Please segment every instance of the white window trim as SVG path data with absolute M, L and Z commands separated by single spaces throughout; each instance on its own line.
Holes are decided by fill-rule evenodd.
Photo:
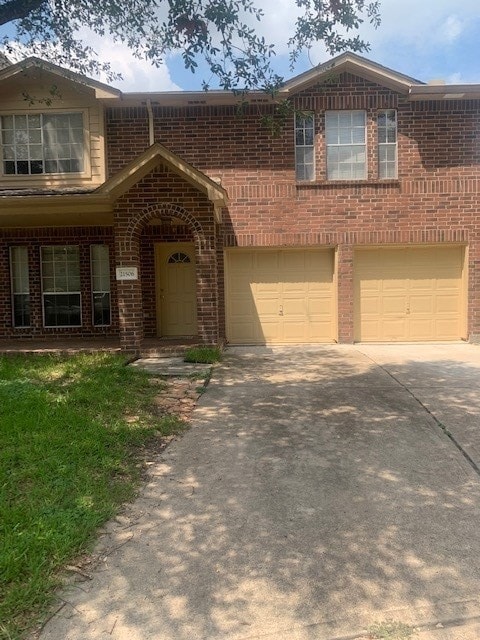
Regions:
M 369 121 L 367 109 L 337 109 L 335 110 L 329 110 L 325 111 L 325 133 L 324 137 L 325 143 L 325 158 L 326 180 L 329 182 L 357 182 L 369 180 L 368 163 L 369 154 L 368 153 L 368 123 Z M 327 143 L 327 127 L 326 122 L 328 113 L 343 113 L 361 112 L 364 113 L 364 118 L 365 122 L 364 127 L 364 143 L 340 143 L 332 145 Z M 364 147 L 365 151 L 364 176 L 360 178 L 330 178 L 328 175 L 329 171 L 328 164 L 328 150 L 329 146 L 337 148 L 344 147 L 351 147 L 358 146 Z
M 377 112 L 376 116 L 377 120 L 377 174 L 379 180 L 394 180 L 398 179 L 398 111 L 395 109 L 382 109 Z M 378 114 L 389 112 L 390 111 L 395 113 L 395 133 L 396 143 L 379 143 L 378 133 L 379 129 L 378 124 Z M 380 168 L 381 164 L 380 159 L 380 146 L 392 146 L 395 145 L 395 175 L 392 177 L 380 177 Z
M 3 153 L 0 153 L 0 178 L 2 181 L 29 182 L 35 181 L 46 182 L 61 179 L 63 182 L 68 181 L 75 181 L 92 177 L 91 162 L 90 134 L 89 113 L 88 108 L 49 109 L 32 109 L 28 111 L 16 109 L 0 111 L 0 117 L 9 116 L 46 114 L 48 115 L 82 113 L 83 125 L 84 165 L 83 171 L 79 172 L 59 173 L 23 174 L 8 174 L 4 173 L 3 160 Z M 0 150 L 3 146 L 3 142 L 1 139 L 1 126 L 0 128 Z
M 95 327 L 110 327 L 112 324 L 112 316 L 111 293 L 111 288 L 107 291 L 94 289 L 94 281 L 93 258 L 93 246 L 106 246 L 108 250 L 109 262 L 109 273 L 110 271 L 110 248 L 108 244 L 102 243 L 95 243 L 90 245 L 90 263 L 91 285 L 91 304 L 92 326 Z M 106 324 L 95 324 L 94 295 L 99 293 L 101 294 L 108 293 L 110 297 L 109 299 L 110 303 L 110 323 Z
M 41 289 L 42 324 L 43 328 L 47 329 L 68 328 L 79 328 L 83 327 L 83 310 L 82 291 L 55 292 L 45 292 L 43 286 L 43 268 L 42 249 L 48 247 L 56 247 L 75 246 L 79 248 L 79 268 L 81 269 L 80 245 L 71 245 L 57 244 L 55 245 L 43 245 L 39 247 L 40 255 L 40 267 Z M 80 323 L 71 325 L 46 325 L 45 318 L 45 305 L 44 303 L 45 295 L 71 295 L 79 295 L 80 307 Z
M 27 275 L 29 281 L 30 275 L 28 249 L 27 245 L 15 245 L 9 247 L 9 257 L 10 279 L 11 301 L 12 327 L 19 330 L 28 328 L 32 327 L 31 310 L 30 311 L 30 321 L 28 325 L 15 325 L 15 308 L 14 299 L 16 295 L 26 295 L 26 292 L 18 293 L 14 293 L 14 282 L 13 259 L 13 250 L 19 247 L 23 247 L 27 248 Z M 28 292 L 29 302 L 31 302 L 30 295 L 31 297 L 30 286 Z
M 315 142 L 316 120 L 316 116 L 315 112 L 311 111 L 307 111 L 303 113 L 305 113 L 312 117 L 313 125 L 313 145 L 297 145 L 296 139 L 297 125 L 297 116 L 304 118 L 304 116 L 299 115 L 303 112 L 294 113 L 294 134 L 295 156 L 295 180 L 298 182 L 314 182 L 316 178 L 316 165 Z M 312 178 L 299 178 L 297 170 L 298 162 L 298 149 L 305 149 L 310 147 L 313 151 L 313 174 Z

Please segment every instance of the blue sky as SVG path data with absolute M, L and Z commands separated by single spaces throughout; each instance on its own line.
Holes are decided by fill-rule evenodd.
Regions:
M 381 5 L 382 24 L 376 31 L 370 24 L 364 24 L 359 34 L 371 43 L 371 49 L 365 56 L 375 61 L 423 81 L 442 79 L 449 83 L 480 83 L 480 0 L 382 0 Z M 277 53 L 274 67 L 282 75 L 290 77 L 326 60 L 330 57 L 320 45 L 310 52 L 293 71 L 289 70 L 287 42 L 297 9 L 294 0 L 262 0 L 265 16 L 261 30 L 265 37 L 273 37 Z M 193 90 L 201 88 L 202 73 L 193 74 L 184 70 L 178 56 L 173 56 L 168 60 L 165 68 L 159 71 L 153 71 L 135 62 L 129 66 L 127 59 L 120 56 L 118 62 L 123 68 L 124 82 L 117 84 L 123 90 L 156 90 L 181 88 Z
M 376 31 L 370 24 L 364 24 L 359 35 L 371 43 L 371 50 L 365 56 L 379 63 L 423 81 L 442 79 L 449 83 L 480 83 L 480 0 L 381 0 L 382 23 Z M 103 60 L 109 60 L 124 77 L 123 82 L 115 82 L 116 86 L 124 91 L 154 91 L 184 89 L 190 90 L 201 89 L 202 78 L 208 79 L 207 71 L 201 69 L 195 75 L 184 69 L 179 55 L 170 56 L 163 67 L 156 69 L 135 59 L 125 46 L 115 44 L 107 39 L 88 38 Z M 274 61 L 275 71 L 287 78 L 302 72 L 330 58 L 320 44 L 304 57 L 292 72 L 289 68 L 287 43 L 297 10 L 295 0 L 262 0 L 261 5 L 265 13 L 265 18 L 259 28 L 262 34 L 275 44 L 277 55 Z

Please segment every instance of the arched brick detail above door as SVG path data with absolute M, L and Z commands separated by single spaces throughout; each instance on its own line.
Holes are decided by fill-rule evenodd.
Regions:
M 196 243 L 200 249 L 204 249 L 208 248 L 208 243 L 202 226 L 198 220 L 190 213 L 182 207 L 173 203 L 159 203 L 150 205 L 139 214 L 130 220 L 126 229 L 123 242 L 121 244 L 121 252 L 127 254 L 132 251 L 134 239 L 138 239 L 143 229 L 152 219 L 162 217 L 175 217 L 185 222 L 192 230 Z

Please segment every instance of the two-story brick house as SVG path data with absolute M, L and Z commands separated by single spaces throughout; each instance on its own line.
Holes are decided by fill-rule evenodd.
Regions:
M 286 83 L 279 95 L 295 107 L 278 136 L 273 137 L 260 116 L 274 113 L 274 102 L 261 92 L 249 94 L 248 105 L 238 109 L 238 97 L 226 91 L 196 92 L 125 93 L 33 58 L 0 70 L 1 165 L 0 176 L 0 338 L 26 338 L 118 336 L 124 349 L 139 350 L 144 338 L 168 339 L 194 335 L 206 343 L 306 343 L 368 341 L 474 340 L 480 336 L 480 233 L 478 205 L 480 182 L 480 86 L 427 85 L 353 54 L 345 54 Z

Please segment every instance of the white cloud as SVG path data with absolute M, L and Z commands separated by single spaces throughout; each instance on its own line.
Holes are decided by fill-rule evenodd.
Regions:
M 448 84 L 461 84 L 463 83 L 462 74 L 458 72 L 457 72 L 448 76 L 447 81 Z
M 467 46 L 471 48 L 476 40 L 475 33 L 480 27 L 480 9 L 478 0 L 440 0 L 381 0 L 380 12 L 382 19 L 380 27 L 376 30 L 366 23 L 361 27 L 360 35 L 371 43 L 371 51 L 365 55 L 373 60 L 392 68 L 426 81 L 431 78 L 451 76 L 461 70 L 471 82 L 479 80 L 479 68 L 474 69 L 475 52 L 468 53 Z
M 376 30 L 366 23 L 362 29 L 365 37 L 376 47 L 387 44 L 394 47 L 396 40 L 409 44 L 416 50 L 424 50 L 446 42 L 450 43 L 458 39 L 467 24 L 471 21 L 478 21 L 479 15 L 479 9 L 478 0 L 457 0 L 455 4 L 456 13 L 452 13 L 452 0 L 425 0 L 421 3 L 416 0 L 382 0 L 380 8 L 382 21 L 380 27 Z
M 101 62 L 109 62 L 113 70 L 122 75 L 123 80 L 113 82 L 114 86 L 124 91 L 163 91 L 180 90 L 178 86 L 171 77 L 168 67 L 168 60 L 158 68 L 146 61 L 137 59 L 127 45 L 115 42 L 110 38 L 101 38 L 93 34 L 82 33 L 82 36 L 96 52 Z
M 461 68 L 473 82 L 472 72 L 468 75 L 466 65 L 468 61 L 454 56 L 472 30 L 472 25 L 480 24 L 480 10 L 478 0 L 440 0 L 381 0 L 380 10 L 382 22 L 377 31 L 367 21 L 362 24 L 358 33 L 361 38 L 371 43 L 371 51 L 365 55 L 376 61 L 414 76 L 425 79 L 442 74 L 449 74 L 452 78 Z M 198 72 L 197 77 L 191 78 L 180 70 L 178 54 L 166 59 L 166 64 L 157 69 L 146 62 L 136 59 L 125 45 L 114 43 L 112 39 L 100 38 L 88 33 L 88 41 L 97 52 L 101 60 L 110 62 L 113 68 L 123 75 L 124 81 L 113 83 L 124 91 L 136 91 L 177 90 L 180 86 L 198 86 L 202 71 Z M 292 75 L 286 62 L 289 50 L 287 44 L 293 32 L 296 19 L 301 12 L 295 0 L 255 0 L 256 5 L 262 7 L 265 16 L 261 22 L 248 15 L 243 18 L 267 41 L 274 44 L 277 60 L 272 61 L 279 73 L 288 77 Z M 331 56 L 321 43 L 309 52 L 308 60 L 311 66 L 324 62 Z M 305 71 L 305 61 L 295 69 L 295 73 Z M 177 69 L 176 76 L 172 76 L 172 69 Z
M 440 31 L 444 38 L 448 43 L 454 42 L 461 34 L 464 28 L 464 24 L 462 22 L 458 17 L 454 15 L 450 15 L 444 22 Z
M 274 44 L 276 55 L 282 55 L 288 53 L 288 41 L 293 32 L 295 21 L 301 12 L 296 4 L 293 0 L 264 0 L 257 3 L 263 10 L 264 16 L 260 23 L 256 20 L 249 20 L 252 27 L 255 28 L 258 34 L 265 37 L 266 41 Z
M 171 78 L 169 69 L 167 63 L 157 68 L 147 62 L 134 58 L 126 46 L 113 45 L 114 47 L 99 50 L 99 59 L 110 62 L 114 70 L 122 75 L 123 80 L 114 82 L 114 86 L 124 91 L 173 91 L 181 89 Z

